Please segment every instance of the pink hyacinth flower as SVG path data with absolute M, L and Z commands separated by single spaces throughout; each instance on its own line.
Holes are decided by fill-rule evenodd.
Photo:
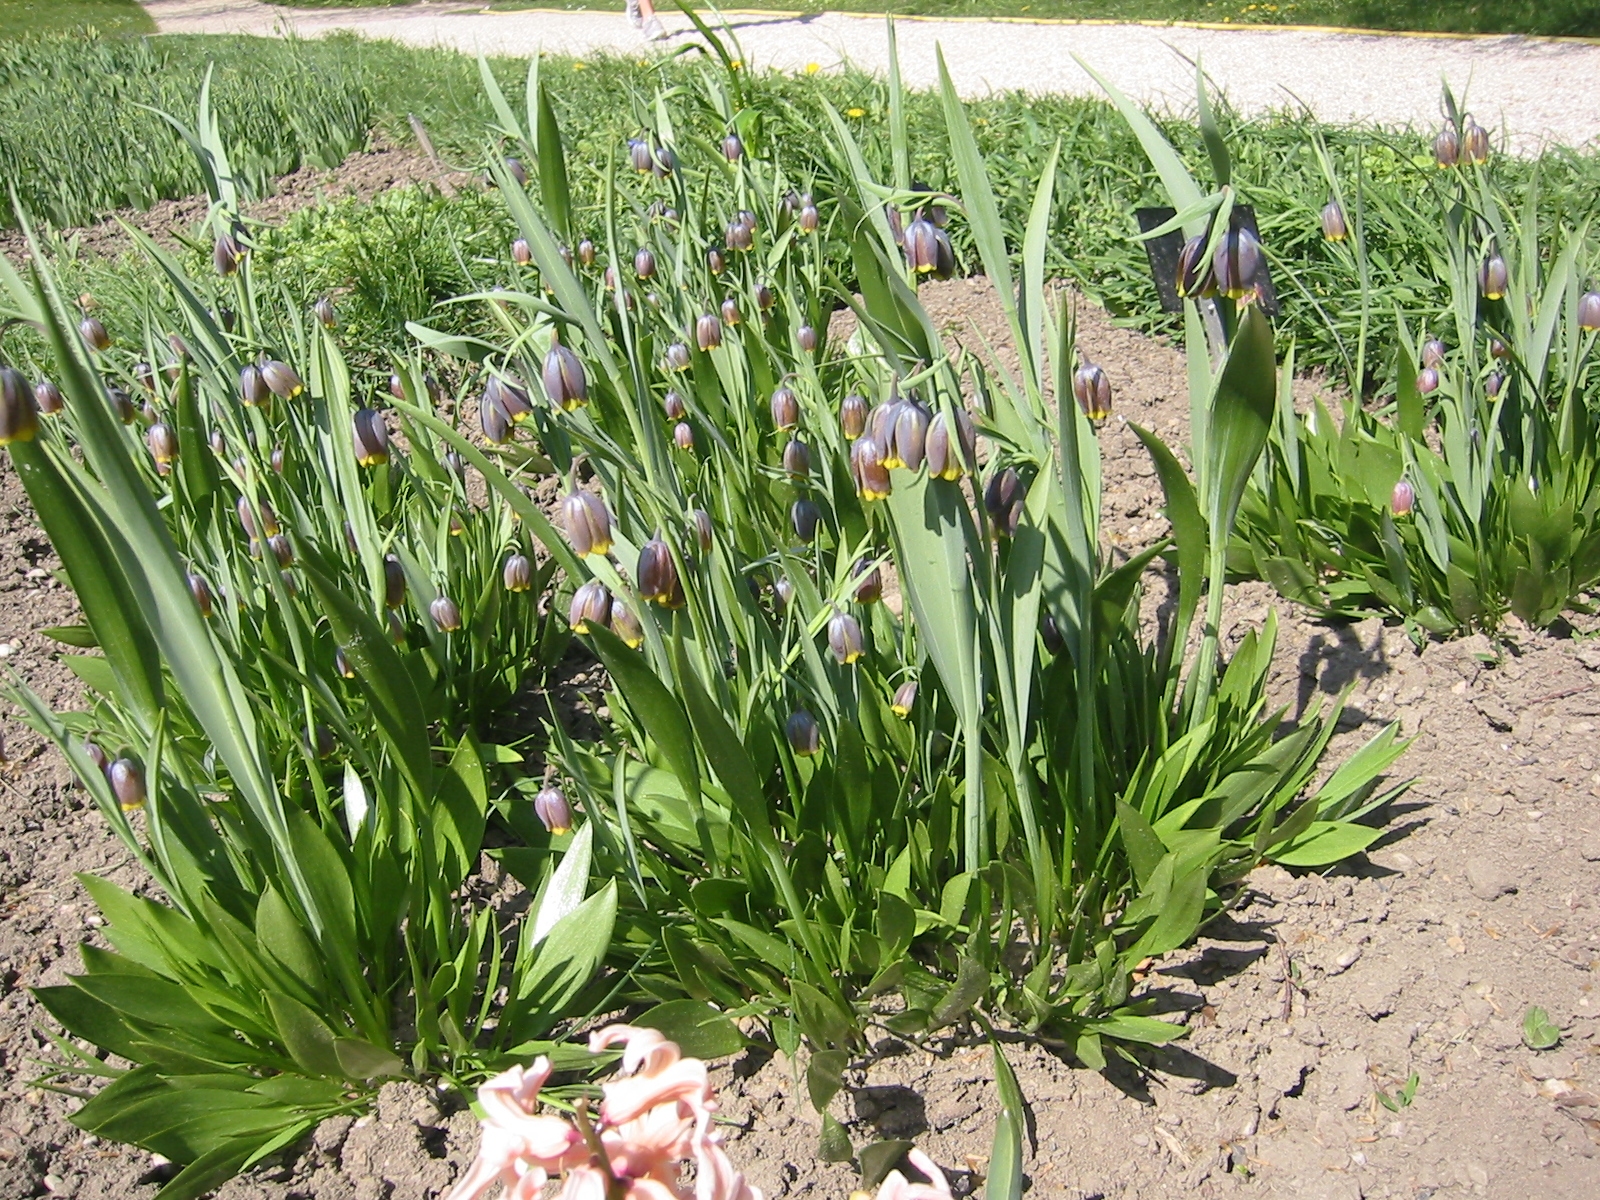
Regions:
M 931 1183 L 911 1183 L 899 1170 L 891 1171 L 881 1184 L 875 1200 L 951 1200 L 952 1194 L 946 1177 L 937 1165 L 921 1150 L 913 1148 L 908 1155 L 911 1164 L 928 1177 Z
M 451 1192 L 447 1200 L 477 1200 L 497 1181 L 505 1184 L 505 1200 L 529 1200 L 540 1195 L 550 1175 L 586 1160 L 587 1154 L 578 1131 L 562 1118 L 537 1113 L 538 1093 L 552 1070 L 548 1059 L 540 1057 L 528 1068 L 514 1067 L 480 1086 L 478 1100 L 485 1113 L 479 1154 Z
M 693 1116 L 702 1130 L 707 1126 L 714 1103 L 705 1065 L 701 1060 L 681 1058 L 677 1045 L 665 1039 L 658 1031 L 624 1026 L 612 1026 L 590 1035 L 590 1051 L 597 1052 L 624 1041 L 623 1077 L 603 1084 L 602 1120 L 612 1127 L 624 1126 L 660 1104 L 677 1103 L 680 1116 Z

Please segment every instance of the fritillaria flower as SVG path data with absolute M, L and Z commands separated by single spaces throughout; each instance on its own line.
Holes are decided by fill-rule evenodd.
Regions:
M 385 604 L 390 609 L 396 609 L 404 602 L 406 591 L 406 578 L 402 564 L 396 556 L 391 554 L 385 557 L 384 563 L 385 587 Z
M 644 633 L 638 617 L 628 605 L 618 598 L 613 598 L 610 615 L 612 632 L 630 648 L 638 648 L 644 642 Z
M 631 164 L 635 170 L 641 173 L 651 172 L 653 164 L 651 150 L 647 141 L 643 139 L 629 139 L 628 146 Z
M 918 470 L 924 460 L 929 419 L 928 411 L 915 401 L 907 400 L 894 406 L 892 425 L 889 427 L 883 460 L 884 467 Z
M 691 425 L 684 421 L 680 421 L 674 426 L 673 435 L 674 443 L 679 450 L 686 453 L 690 452 L 694 449 L 695 439 L 693 429 Z
M 573 411 L 588 403 L 587 381 L 581 362 L 573 351 L 561 343 L 556 331 L 552 329 L 550 346 L 543 366 L 543 381 L 546 392 L 552 402 L 564 411 Z
M 214 600 L 212 591 L 207 581 L 200 575 L 196 573 L 187 573 L 187 583 L 199 611 L 203 618 L 209 618 L 213 615 L 214 607 Z
M 1241 229 L 1224 234 L 1218 242 L 1212 265 L 1217 290 L 1230 299 L 1239 300 L 1254 294 L 1262 257 L 1262 245 L 1249 229 Z
M 1454 168 L 1460 159 L 1461 144 L 1459 136 L 1453 124 L 1446 124 L 1434 140 L 1433 149 L 1436 164 L 1442 169 Z
M 931 275 L 940 279 L 948 278 L 954 271 L 953 251 L 948 235 L 927 217 L 919 213 L 906 228 L 904 234 L 904 248 L 908 267 L 915 276 Z
M 253 365 L 247 365 L 240 370 L 238 390 L 241 401 L 246 406 L 254 407 L 266 404 L 271 396 L 271 392 L 259 368 Z
M 862 557 L 854 563 L 852 580 L 855 585 L 853 596 L 857 603 L 866 604 L 875 603 L 882 599 L 883 585 L 882 572 L 870 557 Z
M 288 399 L 295 397 L 305 388 L 303 382 L 295 370 L 281 361 L 269 359 L 260 366 L 261 377 L 271 392 L 281 398 Z
M 526 168 L 519 158 L 509 157 L 504 160 L 507 171 L 520 186 L 526 187 L 528 180 Z
M 657 537 L 647 542 L 640 550 L 635 577 L 637 589 L 641 599 L 654 602 L 668 608 L 679 608 L 686 602 L 681 579 L 669 547 L 661 538 Z
M 797 223 L 801 232 L 808 234 L 816 233 L 820 226 L 820 216 L 817 208 L 814 203 L 807 202 L 802 205 L 797 217 Z
M 728 326 L 736 326 L 741 322 L 742 316 L 736 300 L 730 297 L 722 302 L 721 311 L 723 323 Z
M 143 772 L 139 765 L 129 758 L 123 757 L 111 762 L 106 772 L 112 791 L 123 811 L 131 811 L 142 807 L 146 800 L 146 786 Z
M 1391 507 L 1394 517 L 1404 517 L 1410 514 L 1414 507 L 1416 495 L 1414 486 L 1406 479 L 1402 478 L 1394 486 L 1391 498 Z
M 704 508 L 695 508 L 691 515 L 691 519 L 699 547 L 702 554 L 709 554 L 713 548 L 714 529 L 711 515 Z
M 998 533 L 1008 537 L 1014 535 L 1021 522 L 1025 507 L 1025 495 L 1019 475 L 1014 468 L 1007 467 L 990 478 L 984 493 L 985 509 Z
M 1442 365 L 1447 354 L 1447 348 L 1440 339 L 1430 339 L 1424 343 L 1421 349 L 1421 359 L 1423 367 L 1438 367 Z
M 1577 310 L 1577 323 L 1579 328 L 1588 332 L 1600 331 L 1600 291 L 1591 290 L 1584 293 L 1579 300 Z
M 674 371 L 685 371 L 691 366 L 691 354 L 686 344 L 679 342 L 674 342 L 669 345 L 666 351 L 665 359 L 668 369 Z
M 770 409 L 774 426 L 780 430 L 791 430 L 799 424 L 799 404 L 795 393 L 786 386 L 781 386 L 773 392 L 770 401 Z
M 1191 298 L 1208 297 L 1216 293 L 1216 282 L 1211 263 L 1205 255 L 1208 236 L 1201 234 L 1187 240 L 1180 252 L 1176 283 L 1176 289 L 1180 297 Z
M 509 592 L 518 593 L 529 591 L 532 585 L 532 564 L 528 557 L 520 553 L 514 553 L 506 559 L 503 569 L 503 584 Z
M 369 408 L 359 408 L 352 414 L 352 439 L 357 462 L 365 468 L 386 464 L 389 460 L 389 442 L 387 429 L 381 413 Z
M 676 421 L 680 420 L 685 416 L 687 411 L 685 402 L 681 394 L 674 390 L 669 390 L 663 397 L 662 403 L 665 414 L 669 419 Z
M 925 445 L 925 459 L 930 477 L 951 481 L 960 480 L 967 470 L 976 465 L 977 435 L 975 423 L 965 409 L 957 408 L 952 421 L 943 410 L 935 415 L 929 425 Z M 952 445 L 952 424 L 955 436 Z
M 526 239 L 519 237 L 511 243 L 511 256 L 516 265 L 526 266 L 532 263 L 532 255 L 530 246 Z
M 1321 211 L 1321 229 L 1326 240 L 1336 242 L 1343 241 L 1349 235 L 1344 211 L 1336 200 L 1330 199 Z
M 696 341 L 699 348 L 703 352 L 720 347 L 722 343 L 722 326 L 717 316 L 703 313 L 698 319 L 696 325 Z
M 725 239 L 728 246 L 736 250 L 747 251 L 753 247 L 753 239 L 754 227 L 745 225 L 742 221 L 736 219 L 728 224 L 725 231 Z
M 842 430 L 847 438 L 854 439 L 862 435 L 866 427 L 868 407 L 864 398 L 856 394 L 850 394 L 845 397 L 840 406 L 840 420 Z
M 868 435 L 856 439 L 852 444 L 850 455 L 850 469 L 860 497 L 865 500 L 885 499 L 891 492 L 891 482 L 882 447 L 875 438 Z
M 810 324 L 804 324 L 799 327 L 796 335 L 798 344 L 801 350 L 808 354 L 814 352 L 818 343 L 818 336 L 816 330 Z
M 890 708 L 895 715 L 903 719 L 909 716 L 915 704 L 917 693 L 917 683 L 914 679 L 899 685 L 891 701 Z
M 613 543 L 610 517 L 602 497 L 583 489 L 578 489 L 568 495 L 562 502 L 562 516 L 569 539 L 575 552 L 581 557 L 593 554 L 607 555 Z
M 429 610 L 430 616 L 439 630 L 446 633 L 458 630 L 462 627 L 462 615 L 456 603 L 446 595 L 441 594 L 430 603 Z
M 1489 256 L 1483 263 L 1479 274 L 1480 290 L 1484 299 L 1493 301 L 1503 299 L 1508 287 L 1508 267 L 1503 257 L 1496 253 Z
M 165 474 L 179 455 L 179 447 L 176 435 L 170 426 L 163 422 L 157 421 L 147 430 L 146 438 L 148 447 L 160 473 Z
M 218 274 L 225 277 L 236 273 L 242 254 L 242 250 L 236 238 L 230 233 L 224 233 L 214 241 L 213 264 Z
M 1416 381 L 1416 390 L 1423 395 L 1427 395 L 1437 390 L 1440 385 L 1440 375 L 1438 369 L 1431 367 L 1426 367 L 1418 375 Z
M 1462 127 L 1460 142 L 1460 157 L 1469 163 L 1481 165 L 1488 161 L 1490 150 L 1488 131 L 1469 116 L 1465 118 Z
M 548 785 L 535 794 L 534 809 L 536 815 L 547 830 L 555 836 L 570 832 L 573 826 L 572 814 L 569 802 L 560 788 L 552 785 Z
M 596 260 L 596 249 L 593 241 L 585 237 L 577 244 L 577 260 L 583 267 L 591 267 Z
M 811 454 L 806 444 L 798 439 L 791 439 L 785 446 L 782 457 L 784 469 L 792 479 L 803 479 L 809 476 L 811 469 Z
M 35 391 L 21 373 L 11 366 L 0 366 L 0 445 L 32 441 L 38 432 L 38 405 Z
M 856 662 L 864 653 L 864 635 L 859 621 L 851 614 L 836 610 L 828 622 L 827 635 L 830 649 L 839 664 L 846 665 Z
M 321 325 L 328 329 L 336 328 L 338 324 L 337 312 L 330 298 L 324 295 L 316 301 L 313 308 L 314 315 Z
M 808 499 L 801 498 L 795 501 L 791 508 L 791 525 L 798 539 L 802 542 L 808 544 L 814 540 L 822 516 L 821 511 L 816 504 Z
M 787 720 L 785 728 L 786 737 L 793 753 L 800 756 L 809 756 L 817 754 L 820 750 L 820 729 L 814 717 L 807 710 L 800 709 L 793 711 Z
M 636 253 L 634 262 L 635 272 L 640 279 L 648 279 L 654 276 L 657 268 L 655 256 L 649 248 L 641 248 Z
M 34 397 L 38 408 L 41 413 L 48 415 L 59 413 L 64 408 L 64 401 L 58 387 L 50 380 L 44 379 L 34 386 Z
M 737 162 L 744 155 L 744 149 L 742 141 L 736 133 L 729 133 L 722 141 L 722 151 L 726 159 L 730 162 Z
M 1096 364 L 1084 363 L 1075 373 L 1073 379 L 1073 392 L 1081 410 L 1091 422 L 1100 422 L 1109 417 L 1111 410 L 1111 387 L 1103 369 Z

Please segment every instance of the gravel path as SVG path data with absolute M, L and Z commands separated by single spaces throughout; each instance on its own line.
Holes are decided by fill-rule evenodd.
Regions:
M 1241 112 L 1305 106 L 1324 121 L 1430 126 L 1438 122 L 1440 78 L 1470 99 L 1480 121 L 1505 132 L 1512 150 L 1529 153 L 1550 142 L 1591 147 L 1600 139 L 1600 44 L 1510 37 L 1468 38 L 1369 35 L 1310 30 L 1230 30 L 1159 26 L 902 19 L 898 28 L 903 74 L 910 86 L 936 83 L 935 45 L 943 45 L 956 86 L 968 97 L 1003 89 L 1066 94 L 1098 94 L 1098 89 L 1070 57 L 1075 53 L 1140 101 L 1181 110 L 1193 103 L 1193 59 L 1199 58 Z M 320 35 L 340 29 L 407 43 L 507 55 L 638 50 L 643 44 L 619 13 L 547 12 L 490 13 L 452 4 L 419 4 L 393 9 L 289 10 L 247 0 L 150 0 L 145 5 L 163 32 Z M 729 17 L 752 64 L 788 70 L 835 68 L 846 61 L 880 73 L 888 62 L 884 24 L 880 17 L 743 12 Z M 691 29 L 686 17 L 664 13 L 672 47 Z

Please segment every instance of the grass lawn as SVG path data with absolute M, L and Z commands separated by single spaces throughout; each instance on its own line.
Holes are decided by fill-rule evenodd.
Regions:
M 102 34 L 142 34 L 155 32 L 155 23 L 135 0 L 0 0 L 0 39 L 38 33 L 62 33 L 91 27 Z
M 729 9 L 768 9 L 813 12 L 827 11 L 892 12 L 910 15 L 986 17 L 997 16 L 1116 21 L 1179 21 L 1260 25 L 1288 24 L 1350 26 L 1374 29 L 1498 33 L 1515 32 L 1562 36 L 1600 36 L 1600 0 L 1279 0 L 1270 3 L 1259 0 L 727 0 Z M 503 10 L 537 8 L 621 10 L 623 0 L 493 0 L 491 7 Z M 670 1 L 657 6 L 671 10 Z

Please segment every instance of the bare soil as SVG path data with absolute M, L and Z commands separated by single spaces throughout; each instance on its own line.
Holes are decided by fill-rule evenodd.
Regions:
M 1395 626 L 1324 623 L 1257 583 L 1233 587 L 1226 620 L 1235 637 L 1276 610 L 1282 623 L 1271 689 L 1292 714 L 1354 687 L 1335 750 L 1343 756 L 1391 719 L 1416 740 L 1398 768 L 1416 783 L 1390 815 L 1390 832 L 1370 853 L 1321 874 L 1258 869 L 1241 904 L 1189 949 L 1164 957 L 1142 986 L 1191 1031 L 1139 1070 L 1076 1070 L 1043 1045 L 1007 1045 L 1031 1109 L 1030 1195 L 1069 1199 L 1230 1195 L 1304 1199 L 1600 1196 L 1600 996 L 1594 988 L 1600 963 L 1600 772 L 1593 733 L 1600 718 L 1600 644 L 1575 631 L 1510 631 L 1499 646 L 1479 636 L 1416 650 Z M 67 1122 L 75 1101 L 28 1084 L 52 1053 L 27 988 L 60 981 L 97 920 L 73 873 L 93 869 L 132 883 L 124 855 L 55 755 L 12 725 L 0 793 L 0 1195 L 149 1200 L 163 1175 L 143 1152 L 90 1139 Z M 366 1119 L 330 1122 L 291 1155 L 223 1188 L 229 1200 L 435 1198 L 473 1152 L 471 1116 L 417 1085 L 394 1084 Z M 997 1107 L 987 1047 L 949 1044 L 936 1054 L 890 1046 L 833 1104 L 857 1146 L 880 1137 L 915 1139 L 968 1190 L 980 1186 Z M 1080 313 L 1080 346 L 1111 375 L 1117 413 L 1103 430 L 1106 517 L 1113 545 L 1143 545 L 1165 532 L 1156 477 L 1126 422 L 1137 421 L 1180 443 L 1188 430 L 1182 354 L 1122 329 L 1088 305 Z M 752 1053 L 716 1068 L 733 1155 L 770 1197 L 843 1197 L 857 1184 L 853 1168 L 816 1161 L 819 1128 L 793 1063 Z M 76 688 L 38 628 L 71 619 L 72 603 L 8 463 L 0 471 L 0 640 L 13 647 L 6 661 L 60 707 L 78 702 Z M 1005 340 L 993 292 L 979 279 L 924 288 L 934 319 L 976 347 Z M 1521 1042 L 1522 1015 L 1534 1003 L 1563 1031 L 1555 1049 L 1534 1053 Z M 1378 1103 L 1416 1074 L 1414 1099 L 1396 1112 Z

